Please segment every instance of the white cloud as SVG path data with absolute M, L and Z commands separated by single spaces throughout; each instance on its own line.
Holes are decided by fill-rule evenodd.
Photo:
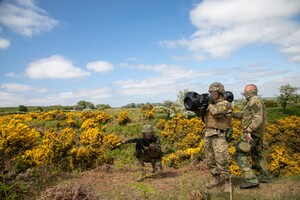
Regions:
M 23 104 L 25 101 L 25 99 L 21 96 L 14 94 L 6 92 L 1 92 L 0 90 L 0 107 L 4 107 L 17 106 Z
M 59 55 L 53 55 L 53 56 L 35 61 L 29 64 L 25 71 L 26 75 L 33 79 L 63 79 L 76 78 L 88 76 L 90 75 L 90 72 L 87 72 L 78 67 L 74 66 L 70 61 L 63 57 Z
M 300 14 L 300 1 L 296 0 L 255 0 L 251 1 L 245 0 L 203 0 L 194 9 L 190 11 L 190 19 L 192 23 L 198 30 L 192 35 L 190 39 L 182 39 L 175 41 L 161 41 L 160 45 L 172 48 L 180 46 L 186 47 L 190 51 L 203 57 L 205 55 L 209 55 L 213 57 L 228 57 L 232 51 L 247 45 L 255 43 L 265 43 L 276 44 L 281 50 L 281 52 L 289 54 L 291 57 L 290 62 L 298 62 L 299 51 L 287 51 L 286 46 L 296 49 L 300 46 L 300 24 L 293 20 L 294 17 Z
M 9 92 L 27 92 L 33 90 L 34 88 L 27 85 L 14 83 L 4 83 L 0 85 L 0 88 L 2 88 Z
M 114 70 L 114 65 L 108 62 L 104 61 L 94 61 L 96 62 L 91 62 L 87 63 L 87 69 L 90 70 L 101 73 L 103 73 Z
M 20 92 L 24 93 L 31 92 L 44 93 L 48 91 L 49 90 L 45 88 L 35 87 L 23 84 L 13 83 L 2 83 L 1 85 L 0 83 L 0 88 L 1 88 L 8 92 L 13 92 L 15 93 Z
M 10 0 L 5 0 L 1 2 L 0 11 L 0 23 L 5 26 L 11 29 L 15 32 L 22 35 L 27 36 L 32 36 L 44 32 L 48 31 L 58 24 L 58 21 L 48 16 L 48 13 L 44 10 L 34 5 L 34 0 L 16 0 L 8 1 Z
M 147 78 L 143 80 L 124 80 L 116 81 L 115 84 L 120 87 L 119 93 L 126 95 L 137 95 L 141 94 L 145 95 L 162 94 L 177 94 L 179 90 L 186 87 L 193 82 L 195 78 L 207 78 L 214 74 L 215 76 L 223 72 L 220 71 L 216 72 L 213 70 L 199 71 L 183 68 L 179 66 L 165 65 L 167 64 L 153 65 L 143 64 L 135 65 L 131 65 L 127 63 L 121 63 L 120 66 L 128 69 L 135 70 L 152 71 L 158 74 L 152 77 Z
M 5 49 L 9 47 L 10 45 L 10 41 L 6 39 L 0 37 L 0 49 Z
M 14 72 L 9 72 L 5 74 L 7 77 L 15 78 L 22 77 L 22 75 L 15 74 Z
M 90 101 L 93 103 L 100 102 L 110 97 L 110 89 L 106 87 L 101 87 L 103 88 L 96 88 L 84 89 L 68 92 L 63 92 L 56 94 L 54 94 L 43 97 L 31 99 L 28 102 L 29 105 L 54 105 L 58 104 L 61 105 L 74 105 L 79 101 L 81 100 Z

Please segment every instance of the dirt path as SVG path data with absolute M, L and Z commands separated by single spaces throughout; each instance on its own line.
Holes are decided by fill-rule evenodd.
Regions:
M 110 200 L 117 199 L 200 199 L 200 196 L 205 196 L 206 199 L 230 199 L 228 194 L 222 192 L 222 188 L 218 187 L 208 191 L 203 184 L 211 177 L 202 165 L 188 166 L 181 169 L 164 168 L 164 177 L 160 179 L 157 179 L 149 177 L 142 183 L 136 181 L 138 174 L 137 169 L 125 170 L 118 170 L 111 166 L 106 165 L 90 171 L 85 172 L 72 179 L 69 183 L 71 185 L 79 185 L 88 188 L 89 192 L 94 194 L 97 198 Z M 246 190 L 239 189 L 239 185 L 242 180 L 240 177 L 234 177 L 232 181 L 234 189 L 233 195 L 233 199 L 239 200 L 262 199 L 300 199 L 300 182 L 292 179 L 293 178 L 275 179 L 269 184 L 262 184 L 257 188 Z M 148 166 L 146 171 L 151 171 L 150 167 Z

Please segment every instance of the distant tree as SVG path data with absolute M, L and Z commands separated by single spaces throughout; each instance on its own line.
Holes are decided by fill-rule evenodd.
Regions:
M 63 106 L 63 110 L 66 111 L 68 111 L 73 110 L 73 106 Z
M 127 104 L 121 107 L 124 108 L 136 108 L 137 107 L 135 103 L 131 103 Z
M 175 102 L 169 101 L 171 100 L 168 100 L 164 101 L 162 106 L 164 106 L 168 108 L 171 108 L 174 103 Z
M 95 107 L 93 103 L 86 101 L 81 100 L 81 101 L 78 102 L 76 106 L 77 111 L 78 110 L 81 110 L 89 108 L 91 109 L 95 109 Z
M 107 104 L 99 104 L 95 106 L 97 107 L 96 108 L 100 110 L 102 110 L 106 109 L 111 108 L 111 106 Z
M 292 86 L 288 84 L 289 85 L 284 85 L 280 87 L 279 92 L 280 90 L 280 96 L 279 94 L 278 100 L 279 104 L 283 107 L 284 113 L 288 104 L 293 103 L 297 103 L 297 102 L 299 98 L 299 94 L 298 96 L 295 92 L 300 88 L 292 87 Z
M 40 106 L 36 109 L 41 112 L 43 111 L 43 108 Z
M 19 105 L 18 110 L 21 112 L 28 112 L 28 108 L 27 107 L 23 105 Z
M 50 105 L 50 110 L 62 110 L 63 107 L 60 105 L 52 105 L 51 107 Z

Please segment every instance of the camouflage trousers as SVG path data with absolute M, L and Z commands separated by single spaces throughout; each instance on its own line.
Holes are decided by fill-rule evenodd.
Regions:
M 151 163 L 152 167 L 152 173 L 153 173 L 157 176 L 161 176 L 162 174 L 162 163 L 161 158 L 151 158 L 144 153 L 139 152 L 135 152 L 135 155 L 138 160 L 139 171 L 140 171 L 142 177 L 145 177 L 146 175 L 145 167 L 145 163 Z
M 228 161 L 230 157 L 228 151 L 228 146 L 227 142 L 225 138 L 225 133 L 219 133 L 218 131 L 214 130 L 212 131 L 216 131 L 217 134 L 209 136 L 206 136 L 204 142 L 204 148 L 206 156 L 207 167 L 210 172 L 214 177 L 218 176 L 223 180 L 228 180 L 230 176 L 230 171 Z
M 262 139 L 252 135 L 253 141 L 249 145 L 246 137 L 246 133 L 243 133 L 240 138 L 238 142 L 236 147 L 236 151 L 234 155 L 234 158 L 236 162 L 243 174 L 245 181 L 246 182 L 257 183 L 259 182 L 258 178 L 254 172 L 253 169 L 255 169 L 259 174 L 261 178 L 269 178 L 269 176 L 267 168 L 267 164 L 262 154 L 263 147 L 263 143 Z M 248 156 L 250 156 L 252 160 L 252 168 L 248 158 Z

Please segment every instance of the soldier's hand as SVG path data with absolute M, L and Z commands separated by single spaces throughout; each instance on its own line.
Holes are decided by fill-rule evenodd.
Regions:
M 151 144 L 150 143 L 149 148 L 151 151 L 155 151 L 156 150 L 155 145 Z
M 254 141 L 252 137 L 251 138 L 251 133 L 247 133 L 246 136 L 248 143 L 249 144 L 251 144 L 252 141 Z

